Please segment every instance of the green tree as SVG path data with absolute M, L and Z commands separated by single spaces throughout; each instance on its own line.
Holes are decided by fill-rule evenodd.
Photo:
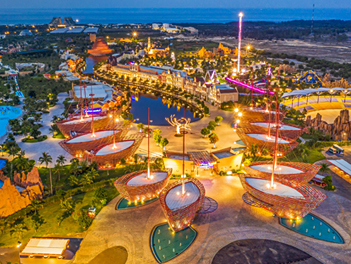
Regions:
M 323 163 L 322 162 L 321 167 L 319 171 L 322 173 L 326 173 L 329 172 L 330 168 L 329 170 L 328 165 L 329 164 Z
M 216 122 L 219 127 L 219 123 L 221 123 L 223 119 L 221 116 L 217 116 L 216 118 L 215 116 L 215 124 Z
M 66 159 L 63 155 L 61 155 L 57 157 L 56 162 L 58 170 L 58 177 L 59 175 L 58 180 L 62 179 L 61 178 L 61 170 L 64 163 L 65 165 Z
M 0 226 L 2 234 L 3 235 L 5 230 L 9 225 L 8 219 L 7 218 L 3 218 L 1 219 L 0 220 Z
M 99 188 L 95 190 L 94 194 L 94 198 L 95 198 L 101 201 L 102 200 L 106 199 L 108 198 L 108 194 L 106 190 L 107 189 L 101 188 Z
M 78 223 L 80 226 L 81 227 L 85 230 L 90 226 L 93 220 L 93 219 L 90 218 L 87 213 L 82 211 L 82 212 L 79 217 L 78 219 Z
M 27 230 L 28 232 L 28 228 L 24 225 L 26 224 L 20 223 L 18 224 L 16 224 L 10 231 L 11 236 L 15 235 L 18 239 L 21 239 L 23 235 Z
M 37 231 L 40 227 L 40 226 L 44 224 L 45 222 L 44 218 L 40 215 L 38 214 L 36 214 L 31 217 L 27 218 L 26 221 L 27 225 L 32 229 L 35 230 L 35 234 Z
M 9 150 L 9 155 L 13 156 L 12 157 L 13 159 L 14 157 L 20 150 L 20 148 L 15 146 L 11 146 L 8 150 Z M 10 179 L 12 176 L 12 181 L 13 179 L 13 164 L 11 161 L 11 166 Z
M 208 137 L 206 136 L 210 134 L 210 130 L 208 128 L 204 128 L 201 130 L 201 134 L 205 137 Z
M 169 141 L 166 139 L 168 138 L 162 138 L 160 142 L 160 144 L 164 151 L 166 146 L 167 145 L 169 144 Z
M 29 134 L 30 134 L 30 136 L 34 138 L 35 139 L 36 139 L 41 135 L 41 131 L 39 130 L 37 126 L 33 126 Z
M 217 134 L 213 133 L 212 132 L 209 136 L 210 143 L 214 144 L 213 147 L 214 148 L 215 148 L 215 144 L 219 141 L 219 138 Z
M 61 203 L 61 208 L 66 215 L 71 215 L 74 211 L 76 206 L 76 202 L 72 199 L 68 199 L 66 200 Z
M 159 145 L 161 141 L 162 137 L 160 134 L 154 134 L 153 137 L 156 144 Z
M 250 152 L 251 156 L 256 157 L 257 151 L 258 153 L 258 148 L 257 144 L 252 144 L 250 148 Z
M 48 168 L 48 165 L 52 162 L 52 158 L 50 154 L 46 152 L 43 152 L 41 157 L 39 159 L 40 164 L 46 163 L 44 164 L 46 164 L 46 168 Z M 50 182 L 51 188 L 51 192 L 49 193 L 53 194 L 52 181 L 51 166 L 49 169 Z
M 137 125 L 137 127 L 139 130 L 139 132 L 143 132 L 144 126 L 144 124 L 140 123 Z
M 211 124 L 210 123 L 207 127 L 207 128 L 210 132 L 211 133 L 214 129 L 215 131 L 215 125 Z M 212 121 L 211 120 L 211 122 L 212 122 Z
M 79 179 L 74 175 L 70 175 L 68 179 L 68 180 L 70 184 L 70 185 L 74 187 L 74 186 L 78 186 L 79 184 Z
M 65 191 L 61 189 L 59 189 L 56 193 L 59 198 L 61 203 L 63 202 L 66 194 L 66 191 Z
M 42 201 L 38 200 L 39 199 L 36 199 L 32 200 L 30 205 L 29 205 L 32 210 L 34 210 L 34 213 L 37 214 L 38 210 L 42 208 L 43 208 Z

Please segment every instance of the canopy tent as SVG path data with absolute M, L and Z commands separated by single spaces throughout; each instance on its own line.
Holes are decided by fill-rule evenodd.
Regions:
M 351 88 L 342 88 L 340 87 L 330 88 L 320 87 L 322 88 L 313 89 L 295 90 L 289 93 L 284 93 L 282 97 L 282 98 L 286 97 L 299 96 L 307 96 L 313 93 L 330 92 L 328 93 L 332 94 L 336 91 L 340 91 L 349 92 L 351 91 Z
M 69 243 L 70 239 L 58 239 L 36 238 L 31 238 L 24 249 L 22 250 L 21 255 L 25 255 L 50 256 L 61 256 L 64 251 Z
M 346 161 L 342 159 L 338 159 L 340 160 L 327 160 L 328 162 L 338 168 L 345 173 L 349 175 L 351 175 L 351 164 Z

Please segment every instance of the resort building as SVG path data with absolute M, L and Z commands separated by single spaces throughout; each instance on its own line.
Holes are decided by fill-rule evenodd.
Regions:
M 216 104 L 228 101 L 232 101 L 234 102 L 238 100 L 238 93 L 237 89 L 225 84 L 206 84 L 204 78 L 195 78 L 193 79 L 189 78 L 186 71 L 173 69 L 172 66 L 165 65 L 161 67 L 154 66 L 128 65 L 118 64 L 118 57 L 110 56 L 107 61 L 111 66 L 111 70 L 118 75 L 123 75 L 125 78 L 129 77 L 131 79 L 135 78 L 139 81 L 149 80 L 154 81 L 159 81 L 162 83 L 184 90 L 193 95 L 195 95 L 203 99 Z

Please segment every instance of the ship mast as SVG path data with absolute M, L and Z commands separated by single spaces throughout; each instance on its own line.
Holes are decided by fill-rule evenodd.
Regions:
M 147 179 L 151 179 L 153 178 L 150 171 L 150 108 L 148 108 L 148 127 L 147 131 L 148 139 L 148 152 L 147 156 L 148 160 L 147 175 Z
M 274 183 L 274 173 L 276 168 L 277 162 L 278 141 L 279 127 L 279 126 L 276 126 L 276 132 L 275 139 L 274 152 L 273 163 L 271 179 L 271 183 L 267 185 L 271 188 L 273 189 L 277 187 L 276 186 Z M 278 90 L 277 88 L 276 95 L 276 115 L 276 123 L 278 119 L 279 107 L 280 106 L 278 98 Z
M 83 121 L 83 100 L 82 87 L 81 80 L 80 82 L 80 86 L 79 84 L 80 88 L 80 106 L 81 110 L 80 121 Z
M 94 116 L 93 109 L 94 111 L 93 104 L 93 96 L 94 96 L 93 92 L 92 79 L 91 80 L 91 95 L 90 93 L 91 99 L 91 115 L 92 119 L 91 128 L 91 135 L 92 133 L 91 137 L 96 137 L 95 133 L 94 132 Z

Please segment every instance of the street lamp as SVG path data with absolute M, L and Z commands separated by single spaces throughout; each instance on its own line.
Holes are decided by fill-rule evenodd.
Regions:
M 19 264 L 21 264 L 20 255 L 20 249 L 21 243 L 19 240 L 17 246 L 18 250 L 19 260 Z
M 137 32 L 133 32 L 133 36 L 136 37 L 137 36 Z

